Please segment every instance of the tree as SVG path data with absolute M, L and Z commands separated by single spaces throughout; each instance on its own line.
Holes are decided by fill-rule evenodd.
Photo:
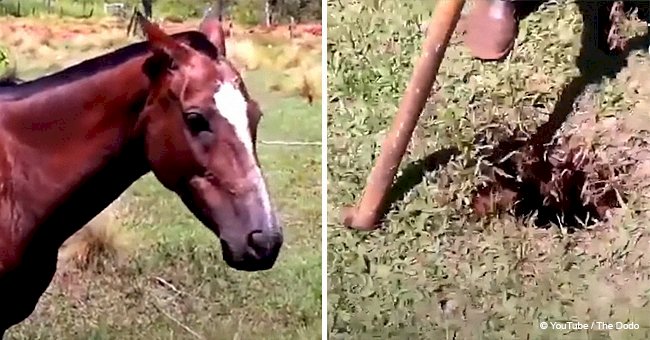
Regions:
M 141 0 L 143 8 L 144 14 L 144 15 L 147 19 L 151 19 L 152 17 L 152 4 L 153 0 Z
M 266 26 L 272 26 L 273 24 L 273 13 L 277 7 L 279 1 L 275 0 L 266 0 L 264 9 L 265 15 L 265 20 Z
M 206 13 L 204 13 L 204 18 L 207 17 L 217 17 L 218 20 L 222 21 L 223 19 L 224 1 L 222 0 L 214 0 L 212 4 L 206 11 Z

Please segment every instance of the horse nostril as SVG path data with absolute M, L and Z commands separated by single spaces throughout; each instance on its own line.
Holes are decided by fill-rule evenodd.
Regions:
M 248 237 L 248 244 L 254 251 L 260 255 L 264 256 L 267 251 L 272 247 L 272 238 L 265 232 L 257 230 L 250 233 Z

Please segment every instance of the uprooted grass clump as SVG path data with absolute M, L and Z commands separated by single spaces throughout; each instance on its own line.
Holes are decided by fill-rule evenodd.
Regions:
M 492 180 L 480 185 L 472 201 L 472 207 L 477 214 L 482 217 L 490 213 L 512 209 L 517 216 L 528 217 L 535 213 L 535 223 L 539 226 L 547 226 L 551 223 L 570 228 L 589 226 L 595 222 L 604 220 L 609 209 L 622 206 L 617 199 L 621 196 L 616 188 L 614 178 L 617 171 L 610 169 L 600 160 L 595 160 L 589 150 L 583 147 L 578 147 L 569 149 L 560 147 L 547 151 L 541 146 L 530 146 L 522 150 L 514 151 L 508 159 L 490 169 L 488 177 Z
M 541 129 L 533 137 L 520 130 L 512 133 L 508 140 L 493 148 L 486 144 L 484 150 L 489 150 L 480 167 L 480 171 L 485 180 L 478 185 L 472 200 L 473 211 L 480 216 L 511 209 L 517 216 L 528 217 L 534 213 L 537 226 L 547 226 L 552 223 L 571 229 L 588 226 L 599 221 L 604 221 L 612 209 L 625 206 L 625 190 L 634 191 L 635 187 L 626 184 L 634 167 L 643 164 L 644 143 L 639 143 L 646 132 L 647 124 L 628 125 L 615 123 L 611 120 L 600 120 L 593 92 L 598 90 L 592 85 L 576 101 L 572 115 L 552 139 L 547 135 L 550 131 Z M 629 34 L 634 35 L 634 28 L 639 26 L 633 12 L 630 20 L 624 20 Z M 643 120 L 637 111 L 630 114 L 626 113 L 620 116 L 622 122 Z M 608 99 L 620 103 L 622 94 L 618 93 Z M 630 62 L 638 64 L 641 59 L 631 58 Z M 628 92 L 639 94 L 638 88 Z M 622 76 L 630 71 L 623 70 Z
M 626 193 L 636 191 L 649 185 L 647 139 L 650 129 L 644 109 L 632 107 L 632 111 L 621 114 L 618 120 L 613 117 L 599 119 L 594 94 L 588 91 L 578 99 L 573 113 L 549 143 L 535 142 L 540 139 L 539 135 L 531 137 L 518 130 L 508 141 L 488 150 L 480 167 L 485 180 L 479 184 L 472 201 L 472 208 L 477 215 L 483 216 L 508 210 L 525 217 L 535 214 L 535 221 L 538 226 L 547 226 L 551 223 L 571 228 L 585 227 L 597 222 L 606 220 L 613 210 L 626 206 Z M 637 81 L 635 75 L 630 79 L 629 70 L 621 75 L 633 83 Z M 640 67 L 638 59 L 630 59 L 634 66 Z M 639 89 L 631 89 L 631 93 L 638 93 Z
M 482 165 L 482 171 L 487 180 L 480 184 L 472 201 L 472 207 L 476 214 L 482 217 L 492 213 L 512 210 L 518 217 L 529 217 L 534 213 L 536 226 L 547 226 L 551 223 L 570 228 L 584 227 L 606 219 L 609 209 L 622 207 L 625 203 L 620 176 L 629 172 L 630 162 L 600 158 L 596 153 L 594 145 L 589 145 L 579 133 L 580 129 L 573 131 L 571 136 L 561 136 L 548 144 L 526 144 L 521 148 L 511 151 L 506 155 L 491 155 Z

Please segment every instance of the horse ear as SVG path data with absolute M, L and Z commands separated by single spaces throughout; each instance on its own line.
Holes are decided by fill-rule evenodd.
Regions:
M 151 48 L 154 52 L 163 53 L 167 55 L 176 62 L 182 62 L 187 59 L 188 56 L 187 49 L 177 42 L 163 31 L 156 25 L 147 20 L 138 10 L 136 14 L 138 22 L 146 36 Z
M 219 55 L 225 57 L 226 51 L 225 39 L 229 34 L 229 30 L 227 31 L 224 30 L 221 20 L 217 18 L 211 17 L 206 17 L 201 23 L 199 27 L 199 31 L 203 33 L 208 39 L 217 49 Z

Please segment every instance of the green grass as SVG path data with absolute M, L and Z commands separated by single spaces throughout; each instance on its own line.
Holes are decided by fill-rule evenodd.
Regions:
M 194 218 L 175 195 L 167 191 L 150 174 L 141 179 L 124 194 L 122 224 L 135 234 L 137 248 L 128 262 L 121 264 L 109 263 L 103 270 L 75 273 L 71 282 L 52 284 L 33 315 L 26 321 L 10 330 L 8 339 L 196 339 L 193 335 L 182 329 L 173 319 L 177 320 L 207 339 L 321 339 L 321 147 L 259 145 L 258 152 L 271 194 L 284 223 L 285 245 L 275 267 L 270 271 L 259 273 L 246 273 L 233 271 L 223 262 L 217 238 Z M 252 94 L 259 100 L 265 115 L 261 122 L 259 139 L 321 141 L 320 106 L 309 106 L 300 98 L 276 96 L 257 86 L 264 77 L 263 71 L 247 73 L 246 80 Z M 173 285 L 181 294 L 155 280 L 158 276 Z M 28 66 L 22 63 L 21 74 L 30 73 Z
M 426 108 L 398 175 L 405 194 L 393 203 L 380 230 L 368 233 L 347 230 L 337 221 L 342 207 L 357 202 L 408 80 L 423 38 L 420 27 L 430 17 L 433 3 L 392 1 L 328 1 L 328 151 L 328 331 L 331 339 L 407 338 L 438 339 L 647 339 L 650 335 L 648 319 L 650 282 L 648 257 L 649 188 L 643 185 L 628 193 L 628 205 L 614 221 L 570 235 L 556 225 L 546 230 L 533 227 L 530 219 L 518 219 L 506 214 L 477 219 L 468 205 L 472 190 L 480 180 L 474 172 L 478 149 L 473 140 L 480 134 L 487 135 L 487 145 L 496 143 L 492 130 L 521 128 L 532 133 L 549 116 L 564 86 L 578 71 L 575 64 L 580 45 L 581 20 L 574 3 L 547 7 L 523 21 L 515 54 L 503 63 L 483 63 L 470 59 L 466 48 L 454 37 L 438 76 L 439 89 Z M 635 109 L 647 118 L 650 84 L 633 75 L 648 72 L 649 56 L 635 53 L 619 76 L 596 85 L 595 104 L 598 118 L 614 117 L 624 123 Z M 539 321 L 638 322 L 641 330 L 585 331 L 540 330 Z M 461 152 L 435 170 L 412 174 L 414 163 L 430 154 L 455 147 Z M 605 141 L 618 135 L 605 134 Z

